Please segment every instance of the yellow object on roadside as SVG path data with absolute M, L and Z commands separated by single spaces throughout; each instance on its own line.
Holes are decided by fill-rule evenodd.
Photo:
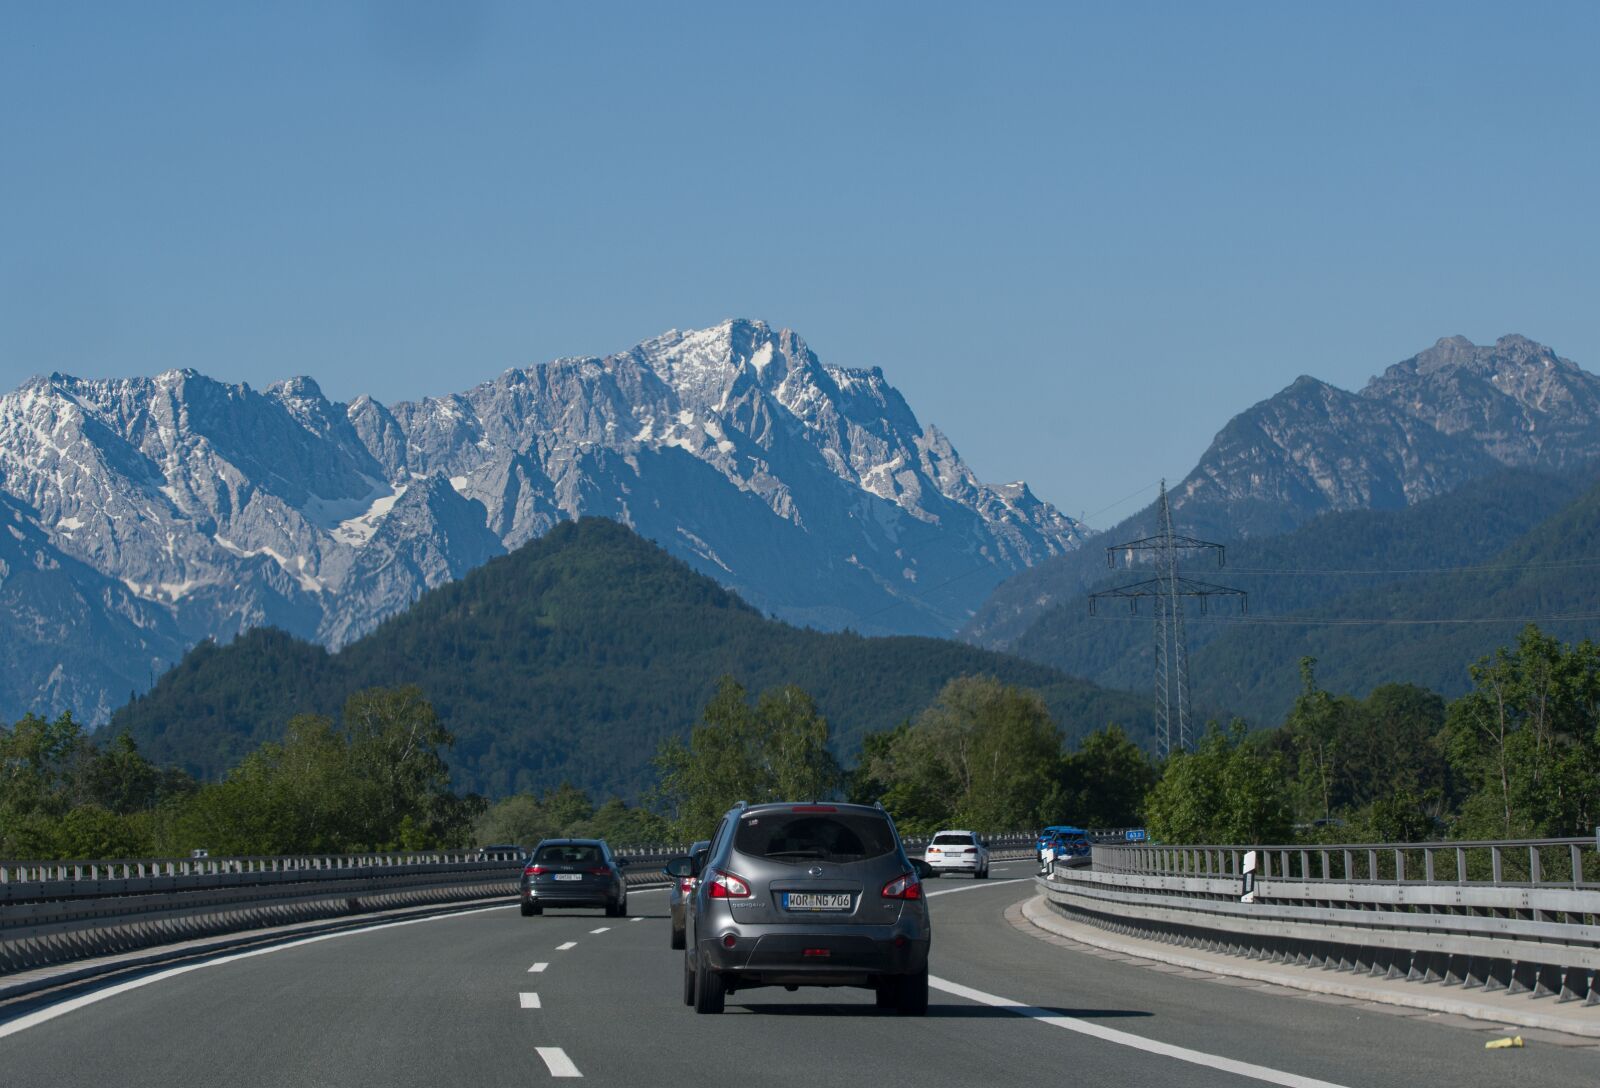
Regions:
M 1519 1035 L 1516 1036 L 1501 1038 L 1486 1042 L 1485 1049 L 1522 1048 L 1524 1044 L 1523 1038 Z

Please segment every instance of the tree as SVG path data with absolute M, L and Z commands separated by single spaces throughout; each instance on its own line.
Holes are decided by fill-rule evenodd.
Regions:
M 218 853 L 271 854 L 301 852 L 348 852 L 426 849 L 462 843 L 477 813 L 472 799 L 457 798 L 448 788 L 448 768 L 442 752 L 452 741 L 417 688 L 363 690 L 347 701 L 342 725 L 320 715 L 299 715 L 288 721 L 283 742 L 263 745 L 240 762 L 221 782 L 203 787 L 172 822 L 172 839 L 183 849 L 202 847 Z
M 1306 818 L 1327 820 L 1332 816 L 1341 773 L 1345 737 L 1352 714 L 1352 700 L 1336 698 L 1318 686 L 1315 676 L 1316 658 L 1303 657 L 1300 662 L 1302 689 L 1285 723 L 1284 731 L 1297 760 L 1296 782 L 1300 788 L 1300 814 Z
M 882 802 L 903 830 L 924 834 L 944 826 L 960 825 L 988 832 L 1035 826 L 1054 787 L 1061 754 L 1061 735 L 1041 698 L 1034 692 L 1004 684 L 992 676 L 973 676 L 951 680 L 910 725 L 903 725 L 863 750 L 870 766 L 857 776 L 857 784 L 879 790 Z
M 412 685 L 394 689 L 375 688 L 355 693 L 346 701 L 342 719 L 349 751 L 349 759 L 366 809 L 356 818 L 365 828 L 356 834 L 376 847 L 400 845 L 413 850 L 435 846 L 454 836 L 460 822 L 459 805 L 449 789 L 449 768 L 442 753 L 454 744 L 454 737 L 441 725 L 435 712 L 418 687 Z
M 1476 838 L 1585 834 L 1600 818 L 1600 686 L 1600 649 L 1588 641 L 1570 647 L 1529 625 L 1513 648 L 1503 647 L 1471 668 L 1474 689 L 1449 705 L 1445 739 L 1451 765 L 1472 790 L 1463 807 L 1458 833 Z
M 753 708 L 744 687 L 725 675 L 703 710 L 700 723 L 691 732 L 688 744 L 674 738 L 662 744 L 654 761 L 660 775 L 659 797 L 667 804 L 681 838 L 702 839 L 714 829 L 717 819 L 737 801 L 806 800 L 832 798 L 842 785 L 842 774 L 829 749 L 831 730 L 808 694 L 791 685 L 763 693 Z
M 1146 799 L 1146 814 L 1150 834 L 1159 841 L 1181 844 L 1253 844 L 1288 841 L 1292 830 L 1289 780 L 1281 756 L 1265 753 L 1250 743 L 1244 722 L 1236 718 L 1227 732 L 1212 722 L 1194 751 L 1173 754 L 1162 777 Z
M 1118 725 L 1113 724 L 1087 735 L 1076 751 L 1062 760 L 1059 790 L 1048 803 L 1042 817 L 1045 823 L 1073 823 L 1081 826 L 1106 828 L 1135 826 L 1141 822 L 1146 795 L 1159 778 L 1155 765 Z

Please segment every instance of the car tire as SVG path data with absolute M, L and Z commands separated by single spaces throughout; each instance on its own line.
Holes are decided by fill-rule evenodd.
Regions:
M 929 982 L 928 970 L 924 968 L 920 972 L 897 979 L 896 1009 L 901 1016 L 925 1016 L 928 1008 Z
M 691 1007 L 695 1006 L 696 988 L 696 976 L 690 965 L 689 958 L 685 954 L 683 970 L 683 996 L 684 1004 Z
M 676 950 L 683 950 L 686 946 L 686 934 L 684 929 L 680 928 L 673 928 L 671 932 L 670 945 L 671 949 Z
M 988 867 L 986 866 L 974 874 L 975 879 L 987 879 L 989 875 Z
M 526 917 L 537 916 L 542 914 L 542 907 L 536 904 L 522 903 L 520 907 L 521 916 Z
M 694 980 L 695 992 L 694 1008 L 697 1014 L 722 1014 L 725 1006 L 725 990 L 722 976 L 718 972 L 706 969 L 703 964 L 696 968 Z
M 894 977 L 885 977 L 880 979 L 875 991 L 875 1006 L 880 1009 L 894 1009 L 898 1007 L 899 993 L 899 979 Z

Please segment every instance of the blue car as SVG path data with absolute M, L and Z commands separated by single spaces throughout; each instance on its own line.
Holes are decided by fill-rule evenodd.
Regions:
M 1044 849 L 1048 846 L 1053 848 L 1056 861 L 1069 865 L 1078 865 L 1087 864 L 1092 858 L 1092 849 L 1086 833 L 1082 828 L 1066 826 L 1046 828 L 1046 833 L 1041 835 L 1036 845 L 1036 857 L 1042 861 Z

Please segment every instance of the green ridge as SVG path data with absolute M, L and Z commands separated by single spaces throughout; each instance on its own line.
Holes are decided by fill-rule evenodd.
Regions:
M 129 731 L 152 760 L 178 764 L 213 779 L 262 742 L 280 737 L 288 718 L 303 711 L 336 715 L 349 693 L 371 686 L 418 683 L 458 742 L 450 756 L 455 786 L 493 796 L 572 783 L 599 795 L 637 796 L 654 782 L 649 761 L 664 737 L 685 736 L 722 675 L 731 675 L 755 692 L 791 682 L 813 694 L 847 757 L 868 732 L 891 727 L 921 710 L 953 676 L 983 673 L 1040 691 L 1069 740 L 1115 720 L 1138 739 L 1150 736 L 1148 701 L 1102 689 L 1042 665 L 945 640 L 914 637 L 875 638 L 797 628 L 766 618 L 732 594 L 614 521 L 592 518 L 562 525 L 518 550 L 422 596 L 411 608 L 336 654 L 274 630 L 256 630 L 225 646 L 203 644 L 113 717 L 111 729 Z

